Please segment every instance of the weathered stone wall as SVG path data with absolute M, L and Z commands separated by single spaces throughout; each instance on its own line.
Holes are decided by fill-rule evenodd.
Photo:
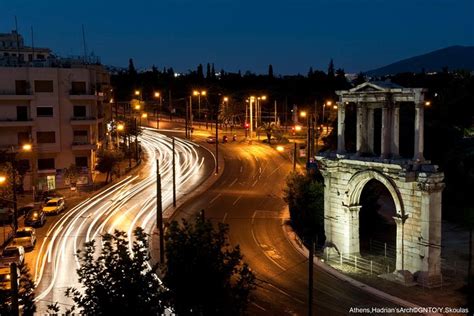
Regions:
M 325 182 L 325 228 L 327 240 L 335 245 L 344 254 L 360 254 L 359 237 L 359 226 L 360 196 L 363 189 L 368 181 L 375 179 L 385 185 L 392 197 L 396 208 L 397 238 L 396 247 L 397 251 L 396 270 L 407 270 L 416 275 L 425 282 L 440 276 L 441 211 L 441 193 L 444 186 L 442 173 L 437 171 L 437 167 L 429 164 L 413 164 L 406 160 L 392 161 L 376 159 L 364 161 L 362 157 L 355 160 L 344 158 L 330 158 L 318 157 Z

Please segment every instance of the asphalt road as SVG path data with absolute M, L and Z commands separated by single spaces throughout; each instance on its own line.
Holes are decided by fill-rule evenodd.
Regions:
M 225 158 L 225 168 L 224 173 L 211 188 L 197 198 L 191 200 L 184 204 L 182 209 L 184 216 L 205 208 L 206 217 L 216 222 L 224 222 L 230 225 L 229 237 L 232 245 L 240 245 L 245 260 L 256 274 L 258 281 L 248 313 L 252 315 L 307 315 L 308 260 L 295 249 L 284 235 L 283 224 L 288 217 L 284 202 L 282 198 L 285 179 L 292 167 L 291 163 L 283 158 L 281 154 L 266 145 L 229 142 L 220 146 L 220 154 Z M 315 315 L 347 315 L 351 307 L 389 307 L 394 305 L 364 292 L 330 275 L 314 266 L 313 310 Z M 214 145 L 208 147 L 213 150 Z
M 138 169 L 111 186 L 58 216 L 48 217 L 49 224 L 38 230 L 38 240 L 35 250 L 27 255 L 27 263 L 32 269 L 32 274 L 37 285 L 36 292 L 37 305 L 39 314 L 45 314 L 49 303 L 57 302 L 62 307 L 69 307 L 72 301 L 64 296 L 64 292 L 67 287 L 79 287 L 76 271 L 79 265 L 75 254 L 87 241 L 96 240 L 96 245 L 100 246 L 100 236 L 105 233 L 110 233 L 117 229 L 126 232 L 131 236 L 134 228 L 141 225 L 146 231 L 152 231 L 155 225 L 156 213 L 156 157 L 160 162 L 160 170 L 163 188 L 162 192 L 164 209 L 172 203 L 171 139 L 147 129 L 141 138 L 142 145 L 149 159 Z M 214 158 L 209 151 L 186 141 L 176 140 L 176 148 L 177 182 L 179 189 L 177 193 L 178 198 L 193 190 L 205 179 L 209 177 L 213 170 L 204 169 L 204 160 L 210 160 L 213 166 Z M 130 238 L 130 248 L 131 246 L 134 238 Z

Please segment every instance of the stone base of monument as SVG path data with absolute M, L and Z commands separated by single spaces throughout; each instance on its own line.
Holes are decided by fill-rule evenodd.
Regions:
M 406 270 L 400 270 L 395 272 L 380 275 L 378 276 L 382 278 L 388 280 L 392 282 L 398 283 L 403 285 L 409 287 L 417 285 L 417 284 L 414 280 L 413 275 L 412 273 Z
M 443 283 L 442 275 L 440 274 L 428 275 L 428 272 L 419 272 L 415 274 L 415 278 L 418 285 L 429 288 L 433 288 L 442 287 Z

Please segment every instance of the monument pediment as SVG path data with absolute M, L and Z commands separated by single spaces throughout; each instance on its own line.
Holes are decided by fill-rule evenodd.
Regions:
M 349 90 L 349 92 L 353 93 L 356 92 L 390 92 L 395 90 L 399 90 L 399 91 L 404 88 L 403 87 L 389 81 L 376 81 L 372 82 L 366 82 L 359 85 Z

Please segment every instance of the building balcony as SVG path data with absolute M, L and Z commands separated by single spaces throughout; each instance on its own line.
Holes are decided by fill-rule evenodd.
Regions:
M 30 127 L 34 125 L 34 121 L 31 119 L 22 120 L 14 119 L 6 119 L 0 118 L 0 127 L 23 127 L 28 126 Z
M 96 150 L 97 148 L 97 144 L 88 142 L 73 142 L 72 145 L 72 150 Z
M 0 100 L 14 100 L 12 101 L 19 100 L 33 100 L 34 97 L 29 90 L 16 91 L 14 90 L 0 90 Z
M 71 125 L 76 125 L 74 126 L 81 125 L 88 125 L 97 124 L 99 120 L 98 121 L 97 117 L 90 117 L 84 116 L 86 117 L 71 117 Z
M 69 98 L 72 100 L 97 100 L 98 98 L 97 93 L 96 95 L 95 91 L 90 91 L 78 90 L 70 90 L 69 93 Z

